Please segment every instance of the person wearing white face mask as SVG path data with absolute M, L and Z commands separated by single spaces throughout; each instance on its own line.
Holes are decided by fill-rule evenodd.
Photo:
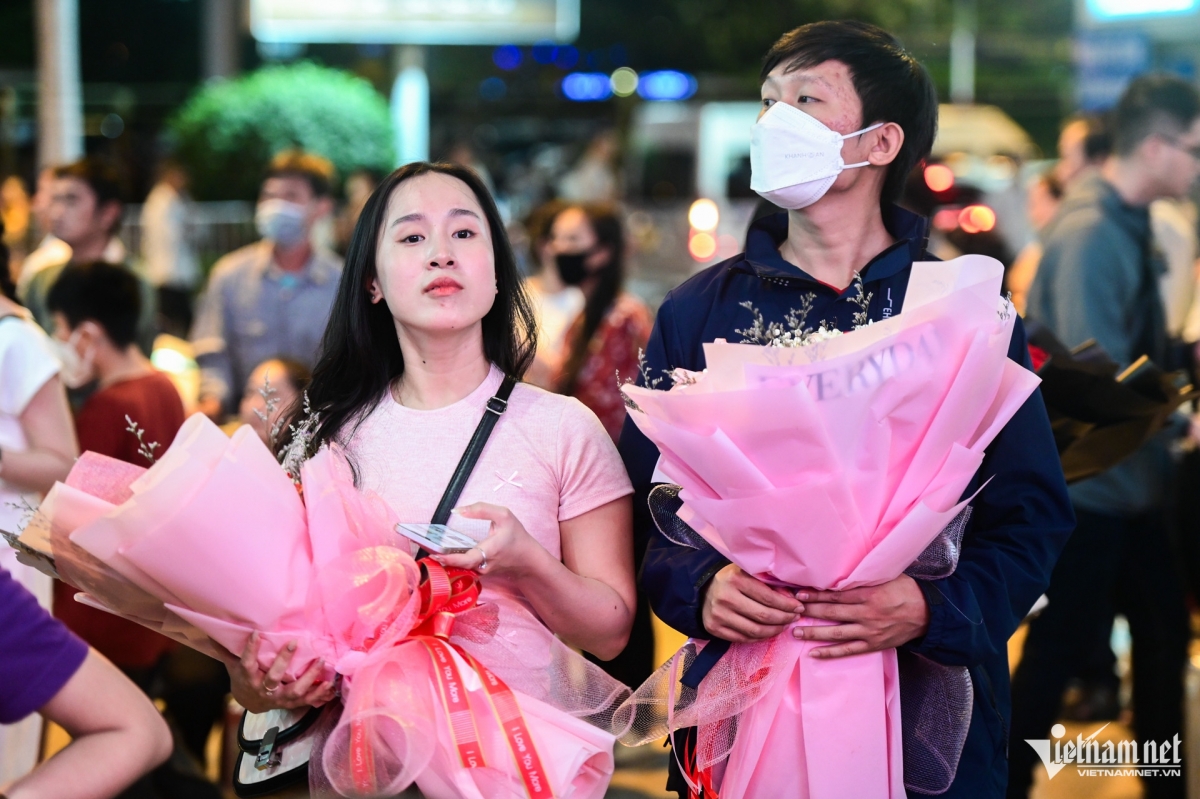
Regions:
M 640 374 L 665 389 L 664 370 L 705 368 L 703 344 L 719 339 L 740 342 L 755 321 L 748 305 L 768 323 L 787 324 L 789 312 L 808 307 L 808 321 L 848 331 L 865 321 L 880 321 L 901 312 L 914 262 L 926 260 L 927 220 L 894 205 L 909 174 L 931 151 L 937 120 L 937 93 L 925 69 L 886 31 L 863 22 L 841 21 L 808 24 L 783 35 L 768 52 L 761 74 L 762 113 L 751 134 L 752 189 L 785 210 L 753 221 L 744 252 L 703 271 L 670 292 L 659 310 Z M 693 549 L 671 542 L 656 527 L 647 505 L 660 452 L 628 419 L 619 446 L 635 489 L 635 543 L 645 551 L 640 583 L 661 620 L 692 638 L 710 641 L 687 677 L 701 680 L 727 642 L 749 642 L 787 635 L 821 643 L 813 656 L 825 659 L 896 649 L 969 671 L 975 691 L 970 725 L 944 797 L 1000 797 L 1007 777 L 1004 731 L 1009 710 L 1006 641 L 1046 586 L 1074 520 L 1051 429 L 1040 395 L 1033 395 L 994 440 L 970 490 L 987 485 L 976 497 L 957 570 L 947 578 L 918 581 L 905 575 L 884 584 L 841 592 L 775 588 L 740 570 L 713 549 Z M 1018 321 L 1007 355 L 1028 366 L 1024 332 Z M 680 733 L 674 742 L 684 763 L 695 750 L 695 736 Z M 807 754 L 797 752 L 774 767 L 802 771 Z M 673 762 L 669 788 L 686 796 L 690 790 Z M 762 797 L 752 777 L 745 797 Z M 905 726 L 906 745 L 923 731 Z M 921 761 L 912 772 L 938 765 Z M 797 626 L 802 617 L 821 621 Z
M 123 266 L 101 263 L 67 265 L 46 299 L 54 322 L 55 338 L 64 357 L 63 381 L 70 387 L 96 382 L 98 387 L 84 401 L 75 419 L 82 449 L 142 466 L 149 465 L 140 444 L 153 445 L 154 454 L 161 454 L 170 444 L 185 418 L 182 401 L 170 378 L 155 369 L 133 340 L 141 304 L 137 278 Z M 76 589 L 59 582 L 55 587 L 55 615 L 99 652 L 132 675 L 155 666 L 172 644 L 166 639 L 131 622 L 72 601 Z M 142 441 L 128 430 L 130 418 L 142 429 Z
M 261 362 L 279 356 L 290 357 L 311 368 L 316 359 L 322 332 L 336 292 L 343 263 L 333 252 L 313 244 L 313 228 L 333 210 L 330 194 L 333 167 L 325 158 L 296 151 L 286 151 L 273 158 L 261 188 L 254 223 L 263 240 L 226 255 L 214 267 L 190 334 L 201 370 L 200 410 L 215 420 L 231 412 L 251 371 Z

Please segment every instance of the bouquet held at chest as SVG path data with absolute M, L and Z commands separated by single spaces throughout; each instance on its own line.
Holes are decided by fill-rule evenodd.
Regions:
M 970 514 L 968 490 L 990 444 L 1038 385 L 1038 377 L 1007 357 L 1016 315 L 1000 294 L 1003 266 L 989 258 L 968 255 L 951 262 L 914 264 L 902 314 L 868 325 L 861 284 L 856 328 L 850 332 L 805 327 L 805 303 L 782 325 L 757 320 L 744 334 L 755 344 L 706 343 L 705 372 L 674 372 L 671 390 L 623 386 L 634 423 L 661 451 L 658 472 L 680 488 L 668 491 L 673 513 L 661 511 L 662 487 L 652 494 L 652 509 L 665 536 L 683 546 L 714 548 L 744 571 L 772 585 L 835 590 L 882 584 L 907 572 L 917 578 L 942 578 L 953 571 Z M 632 726 L 621 740 L 632 745 L 685 727 L 698 727 L 698 742 L 685 770 L 695 788 L 725 798 L 789 796 L 831 799 L 848 796 L 903 797 L 907 790 L 940 794 L 952 782 L 971 716 L 971 683 L 965 669 L 952 669 L 895 649 L 833 659 L 811 657 L 817 642 L 796 640 L 790 630 L 770 640 L 732 645 L 699 683 L 682 678 L 707 643 L 692 640 L 631 697 L 620 717 Z
M 201 415 L 188 419 L 170 448 L 148 470 L 86 452 L 64 482 L 54 486 L 21 536 L 22 546 L 45 555 L 66 582 L 84 591 L 76 599 L 131 619 L 212 656 L 242 652 L 252 632 L 261 632 L 259 663 L 265 670 L 290 640 L 298 643 L 286 680 L 295 679 L 320 658 L 325 664 L 324 679 L 341 681 L 341 713 L 331 713 L 308 766 L 313 795 L 394 796 L 416 781 L 430 797 L 602 797 L 613 771 L 611 711 L 629 692 L 564 645 L 519 603 L 499 595 L 480 602 L 481 582 L 473 572 L 445 568 L 430 559 L 413 560 L 407 541 L 393 531 L 399 520 L 383 500 L 354 486 L 348 463 L 336 448 L 326 448 L 294 469 L 295 483 L 248 426 L 228 437 Z

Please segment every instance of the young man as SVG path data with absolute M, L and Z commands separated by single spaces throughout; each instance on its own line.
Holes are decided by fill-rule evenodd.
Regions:
M 154 368 L 135 343 L 136 329 L 142 303 L 138 280 L 124 267 L 99 262 L 91 264 L 70 264 L 62 270 L 47 299 L 56 338 L 67 343 L 68 357 L 73 352 L 79 379 L 97 383 L 97 388 L 84 402 L 75 419 L 81 451 L 91 451 L 143 466 L 151 465 L 140 450 L 156 443 L 152 454 L 159 457 L 171 443 L 185 418 L 182 400 L 170 379 Z M 147 683 L 151 671 L 172 645 L 167 639 L 139 625 L 73 601 L 74 589 L 62 583 L 55 583 L 55 613 L 69 628 L 140 682 Z M 129 431 L 128 417 L 143 430 L 141 440 Z
M 123 263 L 127 258 L 125 248 L 117 236 L 123 212 L 119 175 L 103 161 L 89 157 L 53 170 L 48 216 L 52 235 L 68 246 L 57 258 L 47 258 L 39 264 L 23 270 L 18 287 L 18 295 L 37 321 L 48 333 L 53 334 L 53 325 L 46 303 L 47 295 L 67 263 L 90 263 L 96 261 Z M 153 289 L 147 282 L 139 280 L 139 291 L 142 297 L 141 313 L 137 325 L 137 342 L 146 354 L 150 354 L 156 332 L 156 306 Z
M 215 265 L 191 335 L 202 372 L 199 408 L 215 420 L 234 411 L 250 372 L 263 361 L 278 356 L 290 356 L 310 368 L 314 365 L 328 314 L 338 287 L 342 263 L 333 252 L 313 248 L 311 241 L 312 226 L 331 212 L 330 190 L 333 166 L 321 157 L 293 151 L 281 153 L 272 161 L 260 192 L 255 221 L 263 240 L 226 255 Z
M 1110 629 L 1114 612 L 1126 615 L 1134 642 L 1134 682 L 1135 730 L 1139 741 L 1172 741 L 1183 728 L 1183 675 L 1189 637 L 1188 615 L 1164 516 L 1173 469 L 1167 439 L 1160 436 L 1107 472 L 1071 487 L 1079 525 L 1056 568 L 1048 592 L 1049 606 L 1031 622 L 1023 658 L 1015 675 L 1010 796 L 1026 796 L 1037 757 L 1023 739 L 1046 738 L 1059 712 L 1064 684 L 1090 650 L 1086 642 Z M 1029 297 L 1027 315 L 1050 328 L 1069 347 L 1094 339 L 1124 368 L 1144 354 L 1160 365 L 1166 363 L 1169 336 L 1158 281 L 1162 266 L 1152 254 L 1151 202 L 1185 196 L 1200 174 L 1200 96 L 1190 84 L 1176 77 L 1150 75 L 1132 82 L 1111 115 L 1114 154 L 1100 169 L 1075 183 L 1043 237 L 1045 252 Z M 1184 796 L 1184 779 L 1147 779 L 1147 797 Z
M 840 155 L 847 167 L 832 179 L 798 180 L 780 187 L 778 176 L 790 171 L 795 148 L 754 145 L 754 184 L 767 199 L 790 210 L 754 222 L 745 252 L 700 273 L 671 292 L 660 309 L 646 357 L 650 375 L 676 367 L 703 369 L 703 344 L 722 337 L 736 342 L 751 319 L 740 303 L 751 301 L 769 321 L 779 321 L 809 293 L 816 295 L 811 316 L 851 330 L 858 292 L 852 281 L 858 273 L 871 296 L 869 319 L 879 320 L 901 312 L 913 261 L 926 259 L 926 221 L 893 205 L 910 170 L 929 153 L 936 125 L 937 99 L 929 75 L 890 35 L 877 27 L 857 22 L 823 22 L 803 26 L 783 36 L 768 52 L 761 76 L 764 113 L 780 102 L 793 107 L 782 117 L 811 132 L 814 123 L 796 119 L 796 109 L 841 136 Z M 1074 523 L 1048 419 L 1040 395 L 1033 395 L 996 438 L 968 494 L 990 479 L 975 499 L 957 570 L 947 578 L 922 582 L 903 576 L 882 585 L 842 592 L 814 592 L 802 602 L 753 578 L 712 551 L 677 547 L 656 531 L 645 504 L 659 452 L 628 420 L 621 441 L 622 454 L 637 492 L 635 530 L 648 545 L 641 581 L 658 616 L 677 629 L 696 638 L 747 641 L 785 634 L 802 615 L 835 623 L 801 628 L 808 639 L 828 642 L 825 658 L 901 647 L 943 664 L 969 667 L 975 691 L 973 714 L 956 777 L 945 797 L 1000 797 L 1005 786 L 1008 703 L 1007 640 L 1047 585 L 1053 564 Z M 1008 356 L 1028 365 L 1023 327 L 1017 324 Z M 682 780 L 674 774 L 669 787 L 686 793 Z

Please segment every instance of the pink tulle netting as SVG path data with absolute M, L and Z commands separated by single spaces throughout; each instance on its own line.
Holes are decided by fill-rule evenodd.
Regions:
M 1008 356 L 1016 320 L 1010 304 L 1000 299 L 1003 265 L 979 255 L 913 266 L 902 313 L 810 346 L 782 347 L 715 342 L 704 345 L 706 370 L 663 391 L 626 385 L 632 420 L 661 452 L 657 472 L 679 488 L 656 488 L 657 501 L 671 505 L 671 513 L 654 515 L 665 537 L 679 545 L 711 547 L 744 571 L 776 586 L 838 591 L 886 583 L 907 572 L 916 579 L 937 580 L 953 572 L 970 518 L 970 501 L 987 487 L 972 486 L 989 446 L 1035 390 L 1039 379 Z M 682 727 L 699 726 L 693 774 L 718 781 L 722 799 L 755 799 L 792 792 L 821 799 L 849 794 L 899 798 L 908 790 L 938 794 L 952 781 L 970 717 L 971 687 L 967 672 L 885 650 L 841 658 L 813 658 L 818 643 L 787 631 L 767 645 L 733 644 L 692 692 L 677 679 L 696 655 L 687 647 L 633 695 L 627 714 L 629 743 Z M 773 765 L 786 757 L 796 764 L 786 776 Z M 803 616 L 796 625 L 821 623 Z
M 613 770 L 614 714 L 631 692 L 557 639 L 518 599 L 498 592 L 438 611 L 439 624 L 429 628 L 422 571 L 393 531 L 397 519 L 383 500 L 355 488 L 348 465 L 338 451 L 325 449 L 303 466 L 304 501 L 258 439 L 242 434 L 229 439 L 202 417 L 192 417 L 159 462 L 146 471 L 88 452 L 64 484 L 55 485 L 26 532 L 50 542 L 57 568 L 66 581 L 82 591 L 81 600 L 132 620 L 202 652 L 224 658 L 241 651 L 253 631 L 261 633 L 260 662 L 265 668 L 290 639 L 300 642 L 287 680 L 295 678 L 318 658 L 325 660 L 325 679 L 341 679 L 341 703 L 324 712 L 309 770 L 313 795 L 392 796 L 415 782 L 427 796 L 514 797 L 529 796 L 494 709 L 519 713 L 546 772 L 535 777 L 548 783 L 556 795 L 601 799 Z M 469 769 L 460 762 L 426 642 L 443 641 L 459 666 L 484 761 Z M 487 698 L 480 668 L 507 684 L 508 694 Z

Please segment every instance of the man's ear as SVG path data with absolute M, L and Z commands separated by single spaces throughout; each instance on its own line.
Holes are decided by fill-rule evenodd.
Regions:
M 102 341 L 107 340 L 107 334 L 103 327 L 96 321 L 89 319 L 84 319 L 72 332 L 72 334 L 78 333 L 80 342 L 86 345 L 95 346 Z
M 869 164 L 877 166 L 885 166 L 893 162 L 900 152 L 905 139 L 905 135 L 902 127 L 895 122 L 889 122 L 872 132 L 875 137 L 874 143 L 867 157 Z
M 111 236 L 121 219 L 123 208 L 120 202 L 113 200 L 105 203 L 100 207 L 96 213 L 96 220 L 103 229 Z

